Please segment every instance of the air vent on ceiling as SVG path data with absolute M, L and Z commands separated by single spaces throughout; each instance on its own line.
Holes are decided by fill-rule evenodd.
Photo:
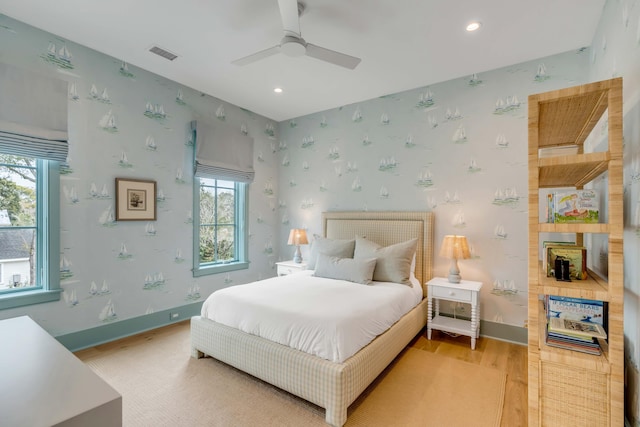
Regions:
M 178 56 L 178 55 L 172 53 L 167 50 L 154 45 L 148 50 L 151 52 L 171 61 L 175 60 Z

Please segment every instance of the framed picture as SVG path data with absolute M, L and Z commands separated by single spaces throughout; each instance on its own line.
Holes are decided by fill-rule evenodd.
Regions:
M 116 178 L 116 221 L 143 221 L 156 220 L 156 181 L 143 180 L 120 178 Z

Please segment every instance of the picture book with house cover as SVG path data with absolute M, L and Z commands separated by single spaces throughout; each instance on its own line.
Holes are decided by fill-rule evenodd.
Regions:
M 551 246 L 557 246 L 561 245 L 572 246 L 576 246 L 576 241 L 569 242 L 561 241 L 543 241 L 542 246 L 542 267 L 543 271 L 547 272 L 547 267 L 548 255 L 547 248 Z
M 555 264 L 556 259 L 561 259 L 569 262 L 569 276 L 571 280 L 584 280 L 587 278 L 586 255 L 586 248 L 580 246 L 556 245 L 552 245 L 547 248 L 547 277 L 556 277 Z

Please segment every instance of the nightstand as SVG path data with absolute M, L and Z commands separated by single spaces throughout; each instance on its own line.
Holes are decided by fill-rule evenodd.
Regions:
M 431 340 L 431 334 L 433 329 L 445 331 L 471 337 L 471 347 L 474 351 L 476 344 L 476 340 L 479 336 L 480 311 L 479 302 L 479 292 L 482 286 L 481 282 L 463 280 L 459 283 L 451 283 L 445 278 L 434 278 L 427 283 L 428 289 L 428 313 L 427 338 Z M 440 300 L 471 304 L 471 316 L 469 320 L 449 317 L 440 315 Z M 433 309 L 433 302 L 435 299 L 435 315 Z
M 307 269 L 307 263 L 303 261 L 302 263 L 296 263 L 291 260 L 288 261 L 276 262 L 277 268 L 277 276 L 283 276 L 302 271 Z

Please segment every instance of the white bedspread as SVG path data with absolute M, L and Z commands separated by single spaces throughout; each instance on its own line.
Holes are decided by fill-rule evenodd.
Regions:
M 311 270 L 222 289 L 211 294 L 203 304 L 202 316 L 214 321 L 320 357 L 335 362 L 343 362 L 391 326 L 422 300 L 422 290 L 417 282 L 412 287 L 393 283 L 375 282 L 370 286 L 345 281 L 314 277 Z

